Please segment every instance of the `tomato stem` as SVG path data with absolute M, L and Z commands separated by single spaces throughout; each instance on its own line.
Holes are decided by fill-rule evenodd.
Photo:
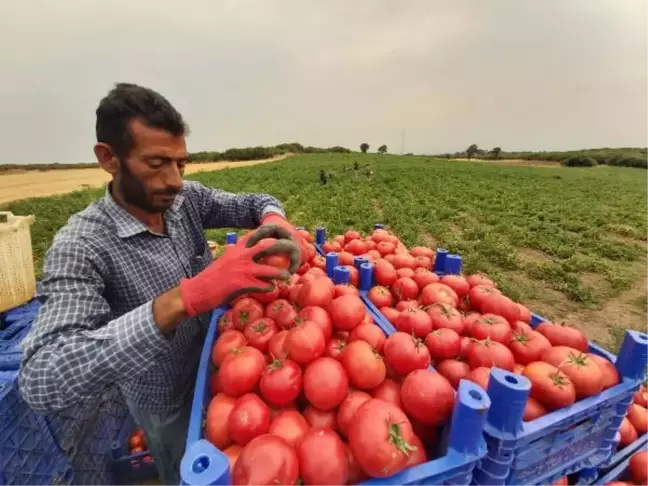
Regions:
M 389 432 L 389 436 L 388 440 L 394 447 L 404 454 L 408 456 L 410 455 L 410 452 L 417 450 L 417 447 L 410 444 L 404 439 L 401 431 L 399 423 L 389 423 L 388 426 Z

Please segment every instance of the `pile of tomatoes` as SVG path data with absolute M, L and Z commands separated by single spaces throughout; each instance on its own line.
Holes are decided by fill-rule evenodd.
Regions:
M 619 382 L 619 376 L 613 364 L 602 357 L 589 353 L 587 339 L 581 331 L 568 326 L 545 322 L 533 329 L 529 325 L 532 316 L 529 309 L 505 296 L 486 275 L 447 275 L 440 277 L 432 271 L 435 255 L 432 249 L 424 247 L 407 248 L 396 236 L 383 229 L 377 229 L 364 239 L 358 231 L 349 231 L 323 244 L 323 251 L 338 251 L 341 263 L 353 262 L 354 256 L 361 256 L 373 262 L 376 286 L 370 290 L 368 297 L 398 332 L 392 335 L 408 347 L 409 362 L 416 359 L 421 367 L 432 364 L 456 389 L 461 379 L 468 379 L 487 389 L 490 369 L 494 366 L 526 376 L 532 383 L 531 393 L 523 419 L 529 421 L 557 409 L 571 405 L 577 400 L 597 394 Z
M 648 432 L 648 392 L 646 387 L 643 383 L 640 388 L 635 394 L 633 398 L 633 402 L 629 405 L 626 416 L 623 420 L 619 429 L 620 437 L 619 448 L 622 448 L 632 443 L 640 436 Z
M 129 444 L 129 455 L 137 454 L 145 452 L 148 450 L 144 433 L 142 429 L 138 427 L 129 439 L 128 446 Z M 153 459 L 151 455 L 145 455 L 141 460 L 147 463 L 152 463 Z M 140 462 L 139 460 L 132 460 L 132 465 L 136 467 L 139 466 Z
M 387 338 L 371 318 L 354 285 L 334 285 L 320 266 L 320 259 L 314 255 L 291 281 L 277 285 L 273 292 L 241 296 L 219 320 L 219 336 L 212 350 L 211 400 L 206 416 L 204 437 L 226 454 L 230 460 L 233 484 L 295 484 L 300 480 L 305 484 L 354 484 L 370 477 L 386 477 L 426 461 L 436 453 L 439 429 L 448 423 L 454 406 L 455 393 L 447 379 L 427 368 L 429 361 L 421 362 L 398 335 Z
M 605 486 L 620 486 L 641 485 L 648 484 L 648 451 L 643 450 L 635 453 L 631 456 L 629 463 L 629 479 L 632 481 L 624 480 L 618 480 L 606 483 Z

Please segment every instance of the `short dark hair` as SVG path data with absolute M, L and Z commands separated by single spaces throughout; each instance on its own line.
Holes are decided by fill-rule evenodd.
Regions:
M 111 146 L 118 157 L 125 157 L 133 148 L 133 140 L 128 125 L 130 121 L 138 119 L 146 125 L 155 128 L 163 129 L 176 136 L 184 135 L 189 131 L 181 115 L 166 98 L 151 89 L 128 83 L 117 83 L 113 89 L 102 99 L 96 111 L 96 132 L 97 142 L 104 143 Z

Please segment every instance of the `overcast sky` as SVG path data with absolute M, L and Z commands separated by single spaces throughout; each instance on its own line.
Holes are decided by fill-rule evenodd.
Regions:
M 118 81 L 138 83 L 161 92 L 182 112 L 192 130 L 187 142 L 191 151 L 298 141 L 306 145 L 325 146 L 342 145 L 354 148 L 366 141 L 374 148 L 385 142 L 391 151 L 401 153 L 401 130 L 405 129 L 405 152 L 428 153 L 462 150 L 473 142 L 484 148 L 547 150 L 610 146 L 646 146 L 647 125 L 647 12 L 645 0 L 438 0 L 126 0 L 0 0 L 0 163 L 93 161 L 95 110 L 100 98 Z

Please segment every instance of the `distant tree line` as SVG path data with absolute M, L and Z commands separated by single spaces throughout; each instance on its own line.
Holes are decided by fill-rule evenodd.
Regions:
M 569 151 L 509 152 L 503 151 L 499 146 L 489 150 L 480 149 L 476 144 L 472 144 L 464 152 L 447 153 L 439 156 L 445 158 L 466 158 L 470 159 L 474 157 L 487 160 L 513 159 L 560 162 L 563 166 L 580 167 L 589 167 L 600 165 L 620 166 L 642 168 L 648 168 L 648 152 L 646 148 L 606 148 Z
M 338 146 L 323 148 L 308 146 L 304 146 L 298 143 L 286 143 L 274 146 L 262 146 L 239 148 L 232 148 L 222 152 L 212 151 L 204 151 L 192 153 L 189 156 L 190 162 L 238 161 L 265 159 L 289 153 L 293 153 L 297 154 L 304 153 L 351 153 L 351 150 L 344 147 Z

